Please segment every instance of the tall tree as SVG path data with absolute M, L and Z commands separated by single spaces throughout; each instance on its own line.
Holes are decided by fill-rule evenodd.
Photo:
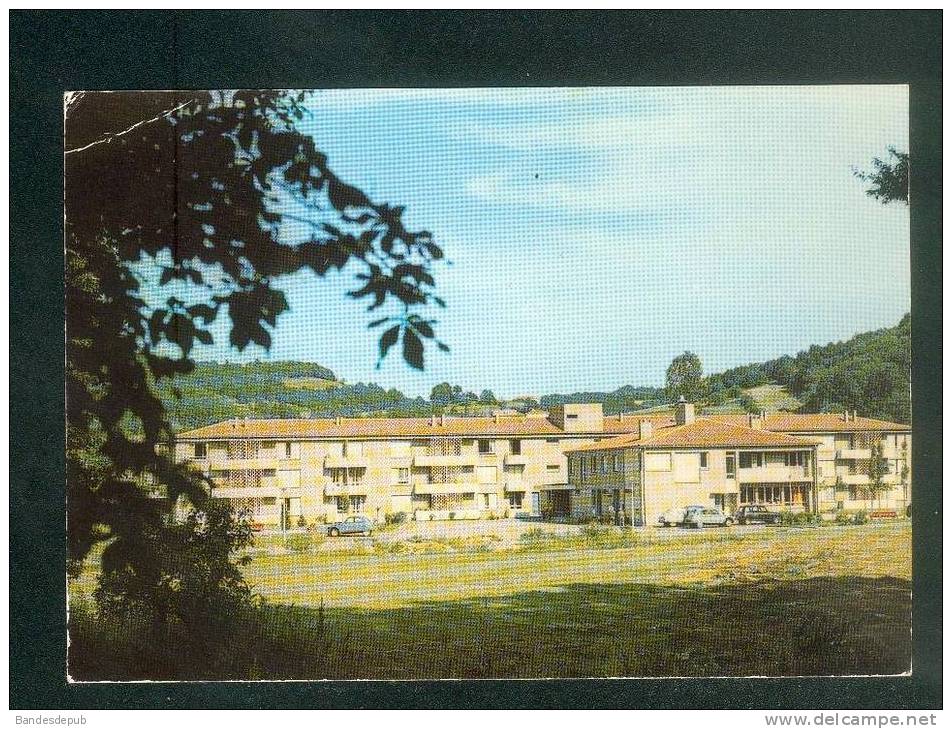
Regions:
M 682 397 L 688 401 L 697 400 L 702 394 L 702 378 L 703 374 L 702 367 L 699 357 L 693 352 L 687 351 L 673 359 L 666 372 L 666 395 L 671 400 L 677 400 Z
M 443 254 L 428 232 L 409 230 L 402 221 L 403 207 L 376 202 L 335 175 L 314 141 L 295 128 L 306 112 L 304 94 L 264 91 L 231 92 L 77 93 L 67 96 L 65 115 L 65 229 L 66 241 L 68 556 L 75 565 L 97 540 L 110 540 L 103 554 L 104 571 L 133 567 L 153 551 L 140 535 L 151 532 L 164 518 L 157 501 L 147 498 L 144 484 L 161 484 L 173 500 L 182 496 L 201 504 L 207 490 L 201 477 L 174 462 L 166 448 L 173 431 L 153 387 L 157 380 L 193 370 L 191 354 L 196 343 L 213 343 L 212 323 L 227 313 L 229 343 L 241 350 L 254 343 L 268 349 L 273 328 L 288 305 L 280 285 L 282 276 L 305 270 L 321 277 L 332 271 L 354 271 L 356 284 L 350 294 L 389 314 L 369 324 L 385 327 L 379 343 L 381 358 L 400 341 L 405 361 L 422 369 L 425 340 L 436 342 L 433 323 L 418 312 L 429 304 L 443 305 L 434 292 L 433 267 Z M 292 224 L 307 232 L 300 240 L 286 235 Z

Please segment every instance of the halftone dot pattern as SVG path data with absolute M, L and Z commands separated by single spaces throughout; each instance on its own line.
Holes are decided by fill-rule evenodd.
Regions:
M 300 128 L 314 137 L 336 173 L 380 202 L 404 205 L 409 227 L 431 229 L 450 261 L 433 271 L 447 310 L 433 312 L 450 354 L 428 350 L 426 371 L 411 371 L 395 352 L 377 370 L 377 334 L 365 325 L 393 309 L 371 313 L 346 293 L 355 287 L 354 268 L 322 278 L 301 272 L 280 282 L 291 307 L 277 322 L 271 352 L 230 350 L 227 316 L 215 322 L 215 345 L 201 349 L 201 358 L 319 362 L 349 382 L 373 382 L 424 397 L 442 380 L 505 397 L 615 389 L 624 385 L 661 385 L 670 359 L 688 349 L 699 354 L 706 372 L 770 358 L 894 323 L 910 308 L 908 210 L 871 201 L 852 172 L 893 146 L 908 150 L 907 88 L 896 86 L 813 87 L 349 90 L 317 93 Z M 309 530 L 261 533 L 244 572 L 256 591 L 270 600 L 250 625 L 232 626 L 235 678 L 379 678 L 895 674 L 909 668 L 909 526 L 905 523 L 867 529 L 859 540 L 851 530 L 711 530 L 697 535 L 678 529 L 614 530 L 503 519 L 464 521 L 477 495 L 451 499 L 453 519 L 376 526 L 374 537 L 331 538 L 324 523 L 339 495 L 343 513 L 365 508 L 376 518 L 388 498 L 408 495 L 390 483 L 352 483 L 332 496 L 312 489 L 331 478 L 316 447 L 300 459 Z M 160 287 L 143 263 L 147 298 L 189 297 L 180 285 Z M 309 238 L 312 227 L 286 219 L 280 234 L 289 243 Z M 284 497 L 260 497 L 253 506 L 273 518 Z M 278 478 L 274 469 L 256 468 L 251 478 Z
M 895 86 L 808 87 L 375 90 L 319 92 L 301 129 L 312 134 L 338 174 L 379 201 L 404 205 L 410 226 L 431 230 L 452 264 L 435 267 L 438 290 L 449 306 L 433 313 L 451 354 L 429 353 L 425 373 L 414 372 L 393 355 L 376 370 L 376 340 L 365 324 L 377 315 L 344 294 L 355 284 L 352 275 L 294 276 L 285 286 L 293 309 L 281 318 L 269 358 L 319 361 L 350 381 L 372 381 L 424 396 L 436 382 L 449 380 L 476 391 L 486 387 L 505 395 L 615 388 L 625 384 L 660 384 L 671 357 L 686 349 L 698 352 L 707 372 L 769 358 L 894 323 L 909 309 L 908 211 L 869 199 L 852 170 L 886 154 L 887 146 L 908 147 L 907 89 Z M 310 227 L 286 220 L 281 237 L 292 241 L 309 235 Z M 216 345 L 206 355 L 233 358 L 234 353 Z

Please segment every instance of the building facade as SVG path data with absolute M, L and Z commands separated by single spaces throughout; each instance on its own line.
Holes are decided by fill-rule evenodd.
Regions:
M 175 445 L 176 459 L 192 463 L 213 481 L 212 496 L 229 500 L 264 528 L 330 522 L 358 512 L 378 522 L 399 512 L 415 520 L 462 519 L 532 515 L 585 518 L 610 514 L 643 523 L 666 503 L 710 503 L 731 510 L 741 503 L 762 502 L 816 509 L 827 503 L 858 501 L 865 493 L 861 477 L 880 442 L 897 478 L 905 472 L 908 502 L 908 427 L 855 417 L 841 421 L 853 429 L 828 426 L 839 415 L 715 416 L 695 419 L 692 405 L 679 406 L 675 415 L 604 415 L 599 404 L 567 404 L 545 413 L 469 417 L 230 420 L 178 434 Z
M 558 503 L 577 519 L 588 517 L 621 523 L 652 524 L 668 509 L 695 504 L 718 507 L 729 513 L 744 504 L 763 504 L 778 510 L 809 511 L 877 509 L 901 512 L 911 502 L 910 435 L 908 426 L 865 418 L 853 414 L 778 414 L 696 416 L 692 404 L 680 403 L 672 421 L 641 421 L 639 431 L 567 450 L 569 482 L 565 488 L 570 497 L 559 496 Z

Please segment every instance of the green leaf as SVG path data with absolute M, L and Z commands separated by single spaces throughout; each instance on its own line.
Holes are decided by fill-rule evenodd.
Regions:
M 423 357 L 423 346 L 422 342 L 413 329 L 408 327 L 404 330 L 403 345 L 403 352 L 404 360 L 412 367 L 419 370 L 424 370 Z
M 378 368 L 379 366 L 379 362 L 383 360 L 392 346 L 397 342 L 399 335 L 400 328 L 399 325 L 395 325 L 384 332 L 379 341 L 379 353 Z

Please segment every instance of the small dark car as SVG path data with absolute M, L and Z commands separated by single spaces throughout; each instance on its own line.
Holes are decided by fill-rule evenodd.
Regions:
M 781 519 L 779 514 L 768 510 L 764 505 L 744 505 L 739 508 L 735 514 L 738 524 L 742 525 L 755 523 L 772 524 L 778 524 Z

